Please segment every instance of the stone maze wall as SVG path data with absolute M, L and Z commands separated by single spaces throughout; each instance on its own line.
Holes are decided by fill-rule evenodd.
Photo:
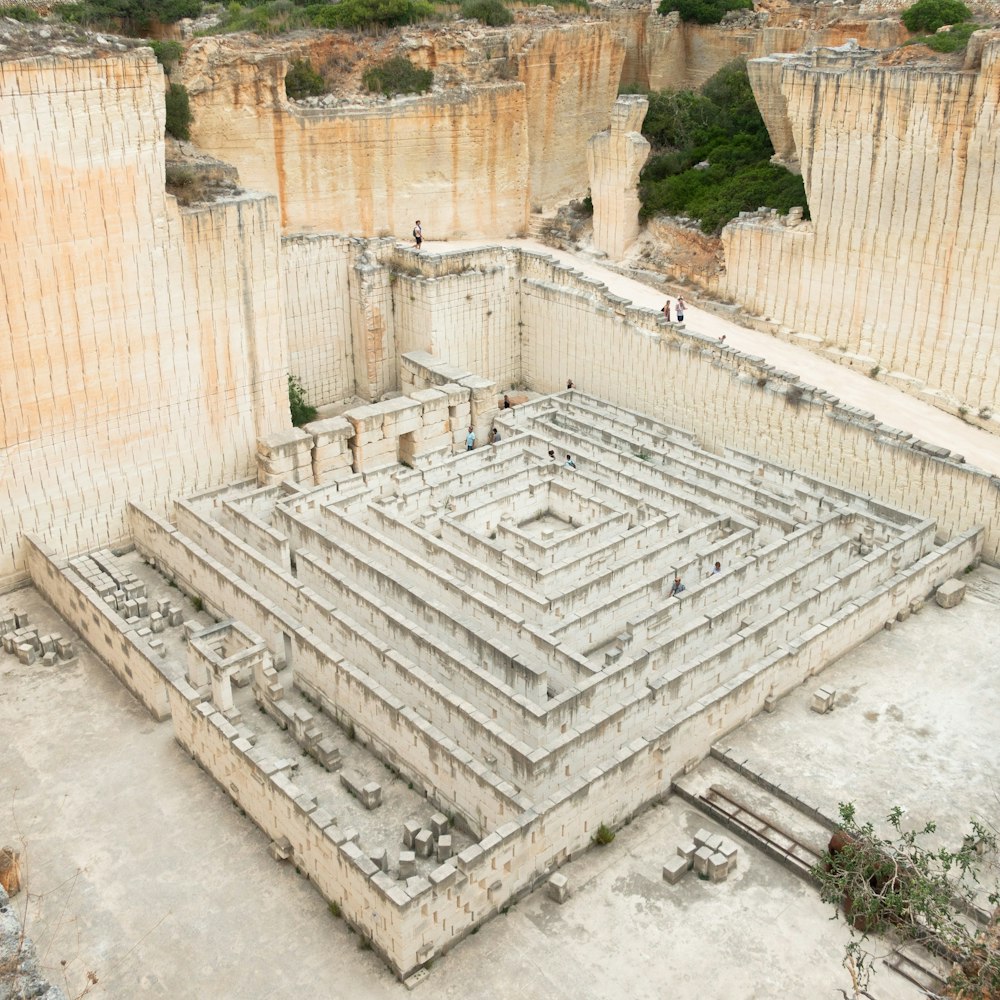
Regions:
M 586 847 L 602 822 L 614 827 L 670 788 L 672 778 L 704 757 L 717 739 L 898 615 L 910 613 L 934 589 L 978 558 L 984 534 L 978 528 L 938 544 L 935 523 L 734 449 L 708 452 L 690 432 L 574 390 L 500 410 L 492 390 L 490 414 L 502 440 L 467 451 L 461 434 L 408 467 L 384 463 L 316 485 L 305 463 L 278 484 L 244 482 L 175 502 L 173 524 L 133 504 L 128 517 L 137 552 L 222 623 L 206 628 L 142 587 L 142 579 L 105 550 L 71 560 L 57 559 L 29 540 L 29 566 L 39 588 L 155 714 L 170 713 L 177 739 L 271 837 L 274 856 L 293 860 L 400 974 L 405 977 Z M 455 387 L 455 371 L 426 355 L 406 359 L 406 380 Z M 410 400 L 432 390 L 414 387 L 414 395 L 382 405 L 382 420 L 417 419 Z M 388 769 L 419 796 L 399 813 Z M 369 426 L 365 414 L 346 421 L 360 434 Z M 474 388 L 458 395 L 473 412 Z

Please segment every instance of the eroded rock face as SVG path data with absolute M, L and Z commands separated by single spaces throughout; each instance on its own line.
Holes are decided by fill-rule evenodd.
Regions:
M 1000 264 L 994 249 L 1000 239 L 1000 206 L 992 195 L 997 183 L 996 147 L 1000 74 L 1000 32 L 979 43 L 981 67 L 971 73 L 936 63 L 887 67 L 877 54 L 850 45 L 801 56 L 776 56 L 750 63 L 751 81 L 779 158 L 803 176 L 812 223 L 767 217 L 741 218 L 723 233 L 727 269 L 720 289 L 756 315 L 769 317 L 778 325 L 823 339 L 825 347 L 868 368 L 901 375 L 911 387 L 974 414 L 992 407 L 1000 392 L 1000 350 L 996 328 Z
M 264 48 L 242 36 L 198 40 L 187 54 L 182 71 L 194 111 L 193 137 L 204 150 L 238 167 L 245 186 L 278 194 L 286 231 L 332 230 L 356 235 L 407 234 L 417 217 L 423 220 L 426 238 L 513 235 L 525 230 L 529 209 L 542 210 L 587 192 L 586 141 L 607 126 L 624 58 L 624 40 L 607 22 L 552 22 L 504 31 L 457 29 L 397 32 L 377 42 L 335 32 L 308 33 Z M 363 94 L 358 82 L 364 66 L 398 53 L 435 72 L 435 87 L 429 94 L 388 99 Z M 323 73 L 334 92 L 330 97 L 290 103 L 284 92 L 284 76 L 293 59 L 306 58 Z

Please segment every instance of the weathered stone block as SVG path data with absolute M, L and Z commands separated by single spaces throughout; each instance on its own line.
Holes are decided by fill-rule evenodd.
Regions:
M 668 858 L 662 869 L 662 878 L 670 884 L 676 884 L 690 868 L 689 864 L 686 858 L 680 855 Z
M 966 589 L 966 585 L 962 582 L 956 579 L 952 579 L 946 581 L 940 585 L 935 593 L 935 600 L 938 605 L 943 608 L 952 608 L 961 602 L 965 595 Z
M 414 840 L 414 847 L 418 856 L 423 857 L 430 857 L 434 846 L 433 836 L 431 831 L 424 829 L 419 832 Z
M 836 691 L 824 687 L 819 689 L 813 694 L 810 706 L 811 710 L 819 714 L 824 714 L 830 711 L 833 707 L 836 696 Z
M 547 891 L 550 898 L 556 902 L 562 904 L 568 897 L 569 893 L 568 884 L 568 880 L 566 876 L 557 872 L 550 876 L 547 883 Z
M 402 851 L 399 856 L 399 879 L 406 879 L 416 875 L 416 856 L 414 852 L 410 851 Z

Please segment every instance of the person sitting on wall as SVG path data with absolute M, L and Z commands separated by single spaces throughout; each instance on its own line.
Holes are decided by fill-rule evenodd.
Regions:
M 678 595 L 686 589 L 684 585 L 681 581 L 680 577 L 675 577 L 669 596 L 673 597 Z
M 556 454 L 553 448 L 548 448 L 548 456 L 551 461 L 556 461 Z
M 473 450 L 476 442 L 476 435 L 473 427 L 469 425 L 466 441 L 466 450 L 469 451 Z
M 510 400 L 509 395 L 505 393 L 503 397 L 503 401 L 502 406 L 503 409 L 508 409 L 512 408 L 512 404 Z
M 501 438 L 499 431 L 496 427 L 493 427 L 490 432 L 488 438 L 488 442 L 490 445 L 494 445 L 500 442 Z
M 721 574 L 721 561 L 716 561 L 713 568 L 710 571 L 709 576 Z
M 565 467 L 573 469 L 577 468 L 576 464 L 569 453 L 566 457 Z

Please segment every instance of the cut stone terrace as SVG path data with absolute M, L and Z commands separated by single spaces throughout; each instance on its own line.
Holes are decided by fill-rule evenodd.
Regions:
M 712 741 L 922 599 L 978 552 L 978 532 L 938 546 L 935 523 L 736 451 L 711 455 L 689 433 L 572 390 L 497 413 L 501 442 L 454 454 L 422 469 L 396 467 L 312 489 L 301 482 L 266 488 L 244 485 L 177 502 L 175 528 L 136 510 L 136 543 L 221 616 L 247 619 L 291 670 L 296 689 L 360 735 L 391 765 L 412 776 L 440 807 L 458 815 L 478 836 L 527 809 L 541 810 L 570 783 L 579 788 L 658 743 L 659 751 L 632 788 L 629 809 L 665 792 L 675 771 L 702 757 Z M 700 714 L 706 739 L 672 740 L 664 735 Z M 686 589 L 671 597 L 675 577 Z

